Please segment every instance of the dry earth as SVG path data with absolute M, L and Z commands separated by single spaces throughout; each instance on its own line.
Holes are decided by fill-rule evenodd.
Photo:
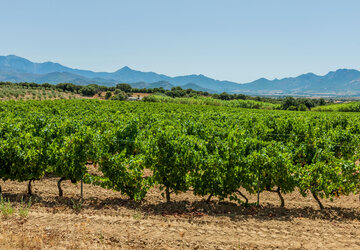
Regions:
M 8 216 L 0 215 L 0 249 L 14 248 L 31 249 L 51 248 L 60 249 L 112 249 L 116 248 L 131 249 L 245 249 L 271 249 L 275 248 L 300 249 L 360 249 L 360 204 L 359 197 L 354 195 L 337 199 L 333 202 L 323 201 L 327 208 L 322 211 L 318 210 L 317 205 L 311 198 L 303 198 L 297 194 L 285 195 L 286 207 L 281 209 L 276 194 L 270 193 L 261 194 L 261 207 L 242 207 L 230 202 L 219 203 L 216 199 L 209 203 L 204 202 L 201 197 L 195 197 L 190 192 L 174 196 L 171 204 L 165 203 L 157 188 L 150 191 L 145 201 L 139 203 L 130 201 L 119 193 L 84 184 L 84 201 L 80 208 L 78 201 L 80 189 L 80 185 L 75 185 L 67 181 L 63 183 L 64 198 L 57 198 L 57 178 L 48 177 L 33 184 L 33 203 L 27 216 L 20 216 L 18 212 Z M 0 181 L 3 191 L 3 196 L 11 201 L 12 205 L 18 209 L 20 205 L 21 197 L 26 194 L 27 183 L 7 182 Z M 251 202 L 255 202 L 256 196 L 251 196 Z

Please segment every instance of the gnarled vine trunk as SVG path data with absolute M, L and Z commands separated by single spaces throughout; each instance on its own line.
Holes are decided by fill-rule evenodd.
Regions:
M 320 200 L 314 192 L 311 192 L 314 198 L 317 202 L 319 205 L 320 209 L 324 209 L 324 207 L 321 202 Z
M 63 197 L 63 191 L 61 186 L 61 182 L 67 179 L 65 177 L 61 177 L 57 184 L 59 193 L 59 197 Z
M 248 205 L 248 199 L 241 191 L 237 190 L 237 193 L 245 199 L 245 205 Z
M 165 191 L 166 195 L 166 200 L 169 204 L 170 200 L 170 191 L 168 187 L 167 186 Z
M 279 186 L 276 191 L 280 199 L 281 203 L 280 207 L 282 207 L 282 209 L 285 205 L 284 199 L 281 193 L 281 190 Z
M 267 191 L 272 192 L 273 192 L 277 193 L 281 203 L 280 206 L 281 207 L 283 208 L 285 206 L 285 202 L 283 197 L 281 193 L 281 189 L 279 186 L 276 190 L 272 190 L 269 188 L 268 187 Z
M 30 181 L 29 179 L 28 186 L 28 195 L 31 196 L 32 194 L 32 187 L 31 182 L 34 182 L 35 180 L 36 179 L 31 179 Z

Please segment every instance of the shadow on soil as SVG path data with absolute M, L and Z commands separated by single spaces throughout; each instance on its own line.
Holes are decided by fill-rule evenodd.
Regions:
M 322 210 L 310 207 L 292 208 L 283 208 L 269 204 L 258 207 L 253 204 L 246 206 L 231 202 L 218 202 L 214 201 L 208 202 L 201 200 L 192 202 L 188 201 L 175 201 L 168 203 L 164 202 L 160 202 L 156 204 L 148 203 L 146 201 L 138 202 L 127 199 L 119 198 L 114 198 L 100 199 L 96 197 L 88 197 L 84 200 L 77 199 L 66 197 L 56 197 L 49 199 L 45 199 L 35 194 L 30 197 L 33 205 L 54 209 L 54 211 L 60 211 L 61 207 L 77 213 L 86 213 L 86 210 L 93 210 L 112 209 L 116 210 L 121 207 L 140 212 L 144 215 L 158 215 L 171 218 L 169 217 L 187 218 L 191 219 L 199 217 L 214 216 L 224 216 L 229 218 L 234 221 L 245 221 L 251 218 L 266 221 L 272 220 L 285 221 L 291 221 L 296 218 L 319 219 L 331 221 L 356 220 L 360 220 L 360 211 L 356 209 L 337 207 L 328 207 Z M 7 202 L 8 198 L 13 203 L 20 203 L 23 196 L 23 202 L 28 202 L 29 196 L 25 194 L 17 194 L 3 193 L 2 196 Z
M 262 206 L 258 207 L 254 205 L 245 206 L 241 206 L 235 203 L 225 202 L 212 202 L 208 203 L 205 201 L 200 201 L 190 202 L 182 201 L 180 202 L 164 203 L 144 205 L 140 207 L 144 213 L 167 216 L 191 217 L 214 216 L 225 216 L 234 221 L 245 221 L 251 218 L 261 220 L 272 220 L 291 221 L 295 218 L 320 219 L 332 221 L 343 220 L 360 220 L 360 212 L 353 209 L 335 207 L 327 208 L 320 210 L 309 207 L 297 208 L 283 208 L 270 205 Z

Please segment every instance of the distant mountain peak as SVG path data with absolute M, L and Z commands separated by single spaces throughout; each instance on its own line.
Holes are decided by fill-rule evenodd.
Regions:
M 132 70 L 130 67 L 126 66 L 123 67 L 119 70 L 123 71 L 127 71 Z
M 311 72 L 307 73 L 302 75 L 309 76 L 319 76 Z
M 139 71 L 134 70 L 127 66 L 125 66 L 123 67 L 118 70 L 113 73 L 115 73 L 120 74 L 118 73 L 123 74 L 137 72 Z

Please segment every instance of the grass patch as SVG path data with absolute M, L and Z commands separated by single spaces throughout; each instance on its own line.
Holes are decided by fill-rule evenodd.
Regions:
M 72 207 L 76 213 L 80 213 L 82 209 L 83 204 L 83 200 L 81 199 L 77 200 L 71 199 L 72 205 Z
M 1 194 L 0 199 L 0 210 L 2 214 L 2 215 L 6 217 L 11 215 L 15 212 L 15 208 L 11 205 L 11 203 L 9 199 L 6 201 Z
M 22 217 L 27 217 L 29 213 L 29 210 L 32 204 L 32 200 L 30 196 L 28 203 L 27 201 L 27 203 L 24 202 L 23 197 L 21 199 L 20 206 L 18 210 L 18 214 Z

